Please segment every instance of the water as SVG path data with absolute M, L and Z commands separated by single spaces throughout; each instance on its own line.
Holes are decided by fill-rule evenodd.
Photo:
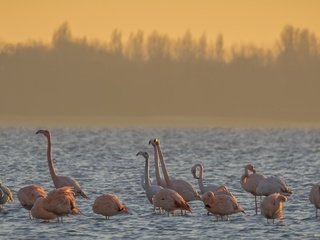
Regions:
M 144 129 L 52 129 L 53 155 L 57 172 L 61 174 L 75 177 L 89 196 L 90 200 L 78 199 L 78 204 L 83 214 L 65 218 L 64 223 L 51 222 L 47 223 L 37 220 L 29 220 L 27 211 L 21 208 L 15 193 L 22 187 L 33 183 L 42 185 L 47 190 L 54 189 L 49 173 L 46 158 L 46 140 L 44 136 L 35 135 L 36 129 L 0 129 L 0 180 L 12 189 L 15 199 L 14 203 L 6 205 L 0 215 L 0 238 L 23 239 L 81 239 L 196 239 L 222 238 L 253 239 L 259 238 L 274 239 L 286 238 L 297 239 L 311 239 L 320 238 L 320 218 L 315 219 L 315 211 L 308 198 L 312 184 L 319 181 L 320 145 L 320 129 L 280 129 L 276 130 L 246 129 Z M 231 216 L 229 221 L 217 221 L 213 216 L 207 216 L 202 202 L 191 202 L 193 212 L 187 216 L 170 217 L 154 214 L 150 205 L 140 184 L 140 178 L 144 168 L 144 158 L 135 156 L 138 151 L 147 151 L 153 157 L 153 149 L 147 142 L 154 137 L 160 138 L 162 148 L 170 174 L 187 180 L 198 188 L 196 180 L 192 178 L 190 169 L 194 163 L 201 162 L 204 166 L 205 183 L 218 184 L 226 184 L 237 197 L 240 204 L 246 211 L 247 215 L 237 214 Z M 254 197 L 240 188 L 239 180 L 243 172 L 243 166 L 248 163 L 253 163 L 258 171 L 266 175 L 278 175 L 283 177 L 294 191 L 294 195 L 284 205 L 284 218 L 282 222 L 273 224 L 269 223 L 260 215 L 254 215 Z M 107 220 L 102 216 L 94 214 L 91 209 L 95 197 L 107 192 L 115 192 L 131 211 L 129 215 L 118 215 Z M 154 176 L 154 166 L 151 160 L 151 176 Z

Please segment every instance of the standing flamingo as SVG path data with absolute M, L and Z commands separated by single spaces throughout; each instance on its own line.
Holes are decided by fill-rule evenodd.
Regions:
M 314 184 L 311 189 L 309 196 L 309 199 L 310 201 L 314 206 L 316 210 L 316 217 L 318 217 L 318 212 L 317 214 L 319 207 L 320 209 L 320 184 L 318 183 L 319 184 Z
M 245 213 L 243 208 L 238 204 L 235 198 L 230 196 L 226 194 L 214 194 L 213 192 L 209 191 L 202 195 L 202 200 L 207 211 L 210 212 L 215 215 L 219 215 L 222 220 L 223 216 L 228 216 L 232 214 L 240 212 Z
M 159 190 L 164 189 L 160 186 L 156 185 L 151 185 L 150 181 L 149 180 L 149 154 L 146 152 L 139 152 L 135 155 L 137 156 L 141 155 L 142 156 L 145 158 L 145 175 L 144 173 L 145 179 L 145 187 L 146 195 L 150 203 L 152 204 L 152 198 Z
M 65 187 L 59 188 L 49 192 L 46 197 L 41 197 L 43 196 L 38 197 L 31 209 L 31 213 L 34 218 L 41 219 L 48 221 L 57 218 L 59 222 L 59 217 L 61 217 L 61 222 L 63 216 L 71 214 L 76 214 L 80 212 L 80 211 L 76 205 L 73 189 L 72 187 L 67 186 Z
M 94 213 L 102 215 L 106 217 L 106 219 L 109 219 L 110 217 L 123 212 L 124 213 L 128 213 L 128 209 L 120 200 L 116 195 L 112 194 L 105 194 L 96 198 L 94 203 L 92 209 Z
M 268 219 L 273 219 L 273 223 L 274 223 L 274 219 L 281 219 L 283 215 L 283 202 L 286 202 L 287 200 L 288 199 L 284 196 L 278 193 L 274 193 L 264 198 L 261 203 L 261 213 L 267 220 L 268 222 Z
M 153 201 L 152 199 L 155 208 L 159 208 L 164 210 L 168 212 L 168 217 L 171 212 L 174 216 L 175 214 L 175 210 L 176 210 L 180 209 L 182 213 L 183 210 L 191 212 L 191 209 L 189 205 L 183 198 L 180 194 L 173 190 L 171 189 L 165 188 L 158 191 L 153 197 Z
M 167 188 L 168 186 L 165 179 L 164 180 L 161 176 L 159 165 L 159 153 L 156 144 L 154 144 L 154 140 L 156 139 L 152 139 L 148 142 L 153 146 L 154 150 L 154 154 L 155 168 L 156 182 L 152 182 L 152 184 L 156 184 L 164 188 Z
M 246 165 L 244 169 L 245 169 L 244 173 L 241 178 L 240 181 L 240 183 L 243 189 L 248 192 L 255 196 L 255 209 L 256 215 L 258 210 L 256 195 L 257 196 L 259 196 L 259 194 L 257 194 L 256 189 L 260 181 L 266 178 L 264 175 L 257 173 L 256 174 L 256 170 L 252 164 L 247 164 L 249 165 Z
M 203 181 L 203 165 L 199 163 L 197 164 L 196 164 L 191 168 L 191 172 L 194 178 L 197 179 L 198 179 L 198 183 L 201 193 L 202 194 L 203 194 L 208 191 L 212 191 L 213 192 L 217 190 L 220 186 L 218 185 L 210 185 L 204 186 Z M 198 168 L 199 170 L 199 177 L 197 174 Z
M 256 193 L 259 195 L 267 196 L 272 194 L 275 193 L 279 193 L 286 196 L 290 196 L 292 193 L 292 191 L 288 186 L 283 179 L 280 178 L 275 176 L 271 176 L 261 180 L 261 182 L 260 180 L 256 189 Z
M 157 148 L 159 155 L 163 174 L 168 187 L 169 188 L 174 190 L 182 196 L 184 200 L 188 202 L 190 201 L 197 200 L 201 200 L 201 198 L 193 186 L 188 182 L 184 180 L 170 178 L 167 170 L 165 161 L 164 161 L 162 153 L 160 147 L 160 142 L 158 139 L 154 139 L 149 141 L 149 144 L 151 144 Z
M 31 220 L 31 214 L 30 210 L 31 210 L 34 204 L 34 202 L 38 199 L 36 198 L 42 197 L 42 198 L 46 197 L 47 193 L 44 189 L 44 188 L 38 185 L 30 185 L 20 189 L 17 193 L 18 200 L 19 200 L 23 208 L 27 209 L 29 213 L 29 217 Z
M 40 130 L 35 133 L 37 134 L 43 134 L 47 139 L 48 144 L 47 147 L 47 157 L 50 175 L 51 175 L 55 188 L 60 188 L 65 186 L 69 186 L 73 187 L 76 194 L 76 195 L 80 195 L 85 198 L 89 198 L 87 196 L 82 190 L 79 184 L 74 178 L 67 176 L 60 176 L 56 174 L 54 166 L 52 159 L 51 133 L 47 130 Z
M 8 187 L 4 185 L 0 182 L 0 209 L 3 207 L 1 206 L 8 202 L 12 202 L 13 200 L 13 196 L 11 191 Z

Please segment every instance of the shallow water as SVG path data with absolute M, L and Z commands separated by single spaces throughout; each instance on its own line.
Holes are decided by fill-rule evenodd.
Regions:
M 15 199 L 13 203 L 5 205 L 0 214 L 0 238 L 25 239 L 55 239 L 63 237 L 67 239 L 169 239 L 198 239 L 221 238 L 253 239 L 258 238 L 277 239 L 284 238 L 309 239 L 320 238 L 320 218 L 315 219 L 315 211 L 308 198 L 312 184 L 319 181 L 320 145 L 320 130 L 314 129 L 279 129 L 275 130 L 247 129 L 139 129 L 52 129 L 53 155 L 56 169 L 59 174 L 75 177 L 80 183 L 85 192 L 90 196 L 90 200 L 78 199 L 78 204 L 83 214 L 65 218 L 63 223 L 52 222 L 47 223 L 37 220 L 29 220 L 27 211 L 21 208 L 15 193 L 22 187 L 31 184 L 39 184 L 48 190 L 54 189 L 49 173 L 46 158 L 46 140 L 44 136 L 35 135 L 35 129 L 0 129 L 0 180 L 12 189 Z M 150 205 L 140 184 L 140 177 L 144 169 L 144 159 L 135 155 L 139 151 L 148 151 L 153 160 L 153 149 L 147 142 L 154 137 L 160 138 L 163 152 L 171 175 L 188 180 L 198 189 L 197 182 L 191 175 L 190 168 L 197 162 L 203 163 L 205 183 L 216 184 L 226 184 L 237 197 L 240 204 L 246 211 L 247 215 L 237 214 L 230 216 L 230 221 L 218 221 L 212 216 L 207 216 L 202 202 L 191 202 L 193 212 L 187 216 L 171 216 L 154 214 Z M 258 171 L 266 175 L 278 175 L 283 177 L 295 193 L 284 205 L 284 220 L 273 224 L 254 212 L 254 197 L 241 189 L 239 180 L 243 172 L 243 166 L 248 163 L 253 163 Z M 95 197 L 108 192 L 115 192 L 129 209 L 131 214 L 114 216 L 109 220 L 92 212 L 91 207 Z M 154 166 L 151 160 L 151 176 L 154 176 Z

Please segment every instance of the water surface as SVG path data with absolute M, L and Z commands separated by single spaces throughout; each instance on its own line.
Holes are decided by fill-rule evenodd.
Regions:
M 0 214 L 0 238 L 23 239 L 56 239 L 60 238 L 71 239 L 187 239 L 198 239 L 221 238 L 254 239 L 258 238 L 277 239 L 283 238 L 310 239 L 320 238 L 320 218 L 315 219 L 315 211 L 308 198 L 312 184 L 319 181 L 320 145 L 320 130 L 313 129 L 152 129 L 52 129 L 53 155 L 56 169 L 59 174 L 75 177 L 80 183 L 85 192 L 90 196 L 90 200 L 78 199 L 78 204 L 83 214 L 65 218 L 64 223 L 51 222 L 47 223 L 37 220 L 29 220 L 27 211 L 21 208 L 15 193 L 22 187 L 31 184 L 39 184 L 49 191 L 54 187 L 49 173 L 46 157 L 46 140 L 44 136 L 35 135 L 36 129 L 0 129 L 0 180 L 12 189 L 15 199 L 14 203 L 6 205 Z M 189 181 L 198 189 L 197 182 L 192 176 L 190 170 L 193 164 L 200 162 L 204 165 L 205 184 L 226 184 L 237 197 L 240 204 L 246 211 L 246 215 L 238 214 L 232 215 L 229 221 L 218 221 L 212 216 L 207 216 L 202 202 L 191 202 L 193 212 L 187 216 L 168 217 L 164 215 L 154 214 L 150 205 L 140 184 L 140 177 L 144 169 L 144 159 L 135 156 L 138 151 L 148 151 L 153 161 L 153 149 L 147 142 L 154 137 L 160 138 L 163 152 L 170 174 Z M 268 176 L 278 175 L 284 178 L 294 191 L 294 195 L 284 205 L 284 218 L 282 222 L 273 224 L 269 223 L 260 215 L 254 215 L 254 197 L 241 189 L 239 181 L 246 163 L 253 163 L 258 171 Z M 93 213 L 91 209 L 94 199 L 101 194 L 110 192 L 117 194 L 130 210 L 130 214 L 114 216 L 109 220 Z M 154 176 L 154 164 L 151 160 L 151 176 Z

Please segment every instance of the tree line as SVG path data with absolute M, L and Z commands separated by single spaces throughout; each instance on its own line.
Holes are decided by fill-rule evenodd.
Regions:
M 131 34 L 125 42 L 120 31 L 114 30 L 107 42 L 89 41 L 85 38 L 74 38 L 68 24 L 64 23 L 54 32 L 51 44 L 32 42 L 21 44 L 0 43 L 0 115 L 110 115 L 141 116 L 148 115 L 259 117 L 286 119 L 320 120 L 319 100 L 320 52 L 319 38 L 312 32 L 289 25 L 284 27 L 273 49 L 260 48 L 252 44 L 227 49 L 224 44 L 223 35 L 219 34 L 214 42 L 210 42 L 205 35 L 195 39 L 189 30 L 177 40 L 156 32 L 146 35 L 141 31 Z

